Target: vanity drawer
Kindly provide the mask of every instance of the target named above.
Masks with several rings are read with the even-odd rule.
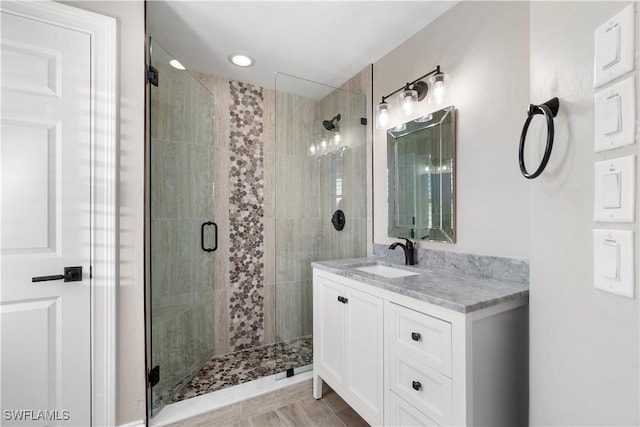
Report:
[[[395,393],[440,425],[449,425],[451,421],[452,401],[452,386],[450,378],[397,350],[391,349],[389,364],[389,379],[391,391]]]
[[[388,305],[390,309],[389,326],[389,338],[390,348],[402,353],[408,354],[447,376],[451,377],[451,324],[431,316],[392,303]]]
[[[389,395],[389,418],[388,425],[402,427],[418,427],[422,426],[435,427],[440,427],[437,423],[395,394],[392,391]]]

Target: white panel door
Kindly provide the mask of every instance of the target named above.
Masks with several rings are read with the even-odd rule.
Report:
[[[0,301],[1,357],[0,369],[2,425],[90,425],[91,392],[90,383],[90,302],[91,174],[90,163],[91,89],[90,36],[55,24],[18,15],[3,8],[1,18],[1,206],[1,288]],[[64,267],[83,267],[82,281],[66,282],[62,280],[32,282],[32,277],[62,275]]]

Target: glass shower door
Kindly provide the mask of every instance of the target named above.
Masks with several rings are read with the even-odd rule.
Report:
[[[148,328],[148,355],[149,369],[159,369],[159,381],[151,388],[150,399],[151,415],[156,414],[190,378],[213,353],[214,334],[213,321],[214,257],[217,237],[217,232],[213,217],[213,95],[187,71],[175,69],[168,64],[172,57],[152,39],[151,44],[151,64],[158,72],[158,86],[150,85],[150,127],[148,191],[149,195],[149,268],[148,301],[150,324]]]
[[[312,273],[311,262],[334,259],[363,257],[367,254],[366,169],[366,127],[360,120],[366,116],[366,99],[364,95],[323,85],[283,74],[276,74],[276,101],[275,114],[276,136],[275,152],[276,158],[275,184],[276,202],[275,226],[276,232],[276,372],[279,376],[290,375],[311,369],[313,360],[312,339],[313,324],[312,305]]]

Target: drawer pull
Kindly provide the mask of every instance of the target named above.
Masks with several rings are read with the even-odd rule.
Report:
[[[421,334],[416,332],[412,332],[411,335],[412,340],[415,341],[420,341],[421,339]]]
[[[421,383],[418,381],[412,381],[412,388],[417,391],[420,391],[422,387]]]

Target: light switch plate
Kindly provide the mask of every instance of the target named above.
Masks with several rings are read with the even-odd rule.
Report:
[[[610,82],[634,69],[635,41],[635,32],[634,3],[632,3],[617,14],[609,19],[595,30],[594,37],[595,52],[594,57],[594,86],[599,87],[606,83]]]
[[[604,209],[619,209],[621,206],[621,172],[618,170],[613,172],[605,173],[603,177],[603,205]]]
[[[593,230],[594,258],[594,286],[598,289],[631,298],[635,298],[634,245],[634,232],[626,230],[607,230],[598,229]]]
[[[630,155],[625,157],[597,162],[595,164],[594,218],[595,221],[604,222],[633,222],[635,217],[635,190],[636,186],[635,171],[636,155]]]
[[[599,152],[635,143],[636,135],[636,96],[634,75],[633,75],[596,93],[594,97],[595,107],[595,151]]]

